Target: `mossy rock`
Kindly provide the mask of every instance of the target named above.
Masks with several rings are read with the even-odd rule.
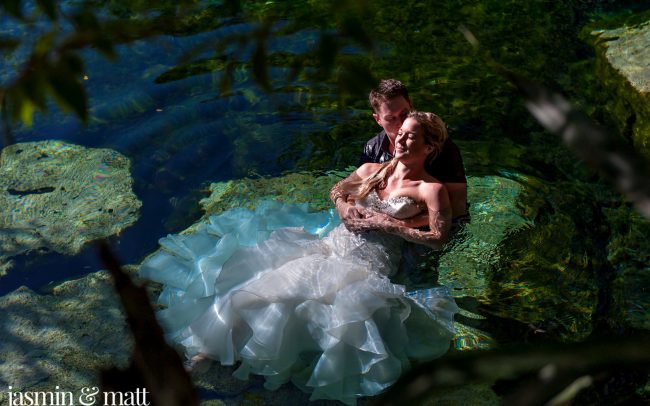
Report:
[[[598,314],[599,296],[606,288],[603,281],[609,267],[605,243],[610,231],[606,217],[602,214],[599,202],[594,197],[596,192],[588,185],[579,186],[573,183],[557,181],[553,184],[540,183],[534,188],[527,188],[517,204],[527,209],[534,225],[521,228],[507,235],[499,245],[497,266],[490,271],[485,292],[486,302],[496,315],[512,318],[540,329],[557,339],[565,341],[579,341],[584,339],[593,331],[594,319]]]
[[[141,203],[133,192],[129,159],[114,150],[87,148],[58,141],[42,141],[10,145],[3,149],[0,155],[0,253],[0,269],[8,263],[7,258],[28,252],[53,251],[70,255],[78,253],[84,244],[90,241],[116,234],[137,220]]]
[[[604,208],[604,212],[612,229],[607,248],[609,261],[614,273],[614,280],[612,286],[612,309],[608,322],[616,329],[627,326],[637,329],[650,330],[650,258],[650,242],[647,237],[650,233],[650,222],[630,208],[624,205]]]
[[[98,370],[112,366],[126,367],[132,345],[132,341],[108,272],[99,272],[75,281],[66,282],[54,288],[51,295],[39,295],[24,286],[0,298],[0,360],[0,385],[6,388],[9,384],[18,391],[51,391],[55,386],[65,384],[65,390],[78,391],[83,387],[98,386]]]
[[[460,233],[452,239],[445,253],[440,260],[439,273],[440,282],[453,289],[455,296],[461,296],[482,297],[486,288],[486,277],[494,266],[498,263],[497,250],[500,243],[508,233],[531,224],[531,221],[524,216],[517,207],[517,198],[524,189],[522,185],[515,180],[499,177],[487,176],[478,178],[474,177],[468,177],[468,200],[470,204],[471,222],[464,227]]]
[[[646,22],[634,25],[626,25],[613,29],[592,29],[590,38],[586,38],[594,45],[596,52],[596,75],[610,96],[605,101],[604,108],[609,118],[622,134],[627,138],[646,156],[650,158],[650,63],[650,13],[646,13]]]
[[[323,210],[331,207],[329,192],[333,185],[351,173],[352,167],[344,171],[330,171],[322,173],[313,173],[305,172],[291,173],[281,177],[233,180],[225,182],[213,183],[210,186],[211,195],[200,202],[205,212],[204,218],[214,215],[229,209],[240,207],[254,208],[256,203],[262,200],[276,200],[288,203],[309,203],[311,208],[315,211]]]

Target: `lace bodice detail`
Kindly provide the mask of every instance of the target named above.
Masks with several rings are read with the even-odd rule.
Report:
[[[356,205],[365,208],[369,208],[389,215],[392,217],[399,219],[404,219],[412,217],[418,214],[422,211],[422,207],[410,197],[404,196],[394,197],[384,200],[380,198],[377,192],[373,189],[366,197],[357,201]]]

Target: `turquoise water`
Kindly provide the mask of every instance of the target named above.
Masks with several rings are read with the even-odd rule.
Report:
[[[591,94],[599,89],[589,73],[593,66],[593,50],[578,39],[581,26],[609,15],[639,13],[646,7],[635,2],[522,2],[486,1],[449,1],[432,6],[424,2],[372,5],[363,26],[378,41],[371,56],[358,43],[345,44],[341,52],[345,59],[367,68],[377,77],[397,77],[409,85],[416,108],[438,112],[450,125],[450,133],[462,151],[470,181],[473,222],[442,258],[430,260],[437,271],[433,279],[453,289],[467,316],[484,322],[468,322],[454,345],[460,350],[525,340],[530,334],[529,325],[545,330],[551,338],[577,342],[589,336],[599,320],[614,330],[647,329],[645,287],[648,264],[647,225],[605,181],[601,180],[531,118],[514,89],[476,54],[457,30],[459,22],[468,26],[496,59],[506,67],[560,89],[596,119],[603,119]],[[91,117],[87,126],[50,104],[48,114],[36,113],[32,127],[16,126],[13,131],[17,143],[53,139],[81,145],[116,149],[131,160],[135,194],[143,203],[138,221],[110,240],[124,263],[135,264],[157,248],[158,238],[187,228],[204,214],[198,200],[209,195],[211,182],[259,180],[251,192],[230,195],[229,205],[245,204],[267,193],[285,198],[303,185],[281,178],[305,172],[317,180],[327,170],[342,171],[354,164],[363,142],[377,131],[365,99],[367,87],[356,89],[340,78],[309,75],[318,67],[310,64],[303,75],[287,81],[291,56],[303,54],[317,46],[318,30],[310,24],[327,18],[328,8],[304,1],[280,22],[302,18],[313,8],[314,21],[304,18],[304,27],[289,35],[279,34],[268,43],[272,93],[264,92],[254,79],[250,64],[251,46],[240,54],[230,93],[221,93],[222,66],[209,50],[199,56],[214,63],[193,73],[168,74],[195,45],[236,33],[250,33],[255,24],[238,20],[216,30],[184,36],[164,35],[117,47],[118,58],[112,63],[92,50],[83,51]],[[23,285],[46,295],[59,283],[101,270],[92,245],[73,256],[50,253],[19,255],[6,275],[0,278],[0,294],[5,295]],[[20,63],[20,52],[4,60],[0,76],[5,82]],[[5,16],[2,30],[29,38],[20,25]]]

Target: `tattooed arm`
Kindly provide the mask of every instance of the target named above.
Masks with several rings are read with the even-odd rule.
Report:
[[[345,224],[348,219],[355,218],[361,218],[362,214],[354,205],[349,202],[349,196],[344,190],[343,186],[351,180],[359,179],[359,176],[354,172],[346,178],[338,182],[330,191],[330,197],[341,219]]]
[[[406,225],[405,221],[397,219],[381,213],[373,212],[363,219],[350,219],[348,228],[354,231],[381,230],[393,234],[398,235],[407,240],[439,249],[446,242],[451,226],[452,213],[448,195],[446,188],[442,184],[436,183],[425,183],[418,188],[418,193],[423,199],[427,206],[430,231],[423,231]]]
[[[358,181],[370,175],[375,170],[378,164],[370,163],[366,163],[360,167],[346,178],[338,182],[330,191],[330,198],[334,204],[341,219],[347,226],[349,219],[361,219],[364,215],[364,210],[355,206],[353,201],[344,189],[344,185],[351,181]]]

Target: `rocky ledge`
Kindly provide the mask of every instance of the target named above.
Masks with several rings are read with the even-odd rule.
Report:
[[[650,20],[640,24],[628,25],[613,29],[598,29],[592,30],[590,40],[596,48],[596,75],[611,97],[606,103],[605,109],[625,137],[630,139],[634,145],[650,158]]]

